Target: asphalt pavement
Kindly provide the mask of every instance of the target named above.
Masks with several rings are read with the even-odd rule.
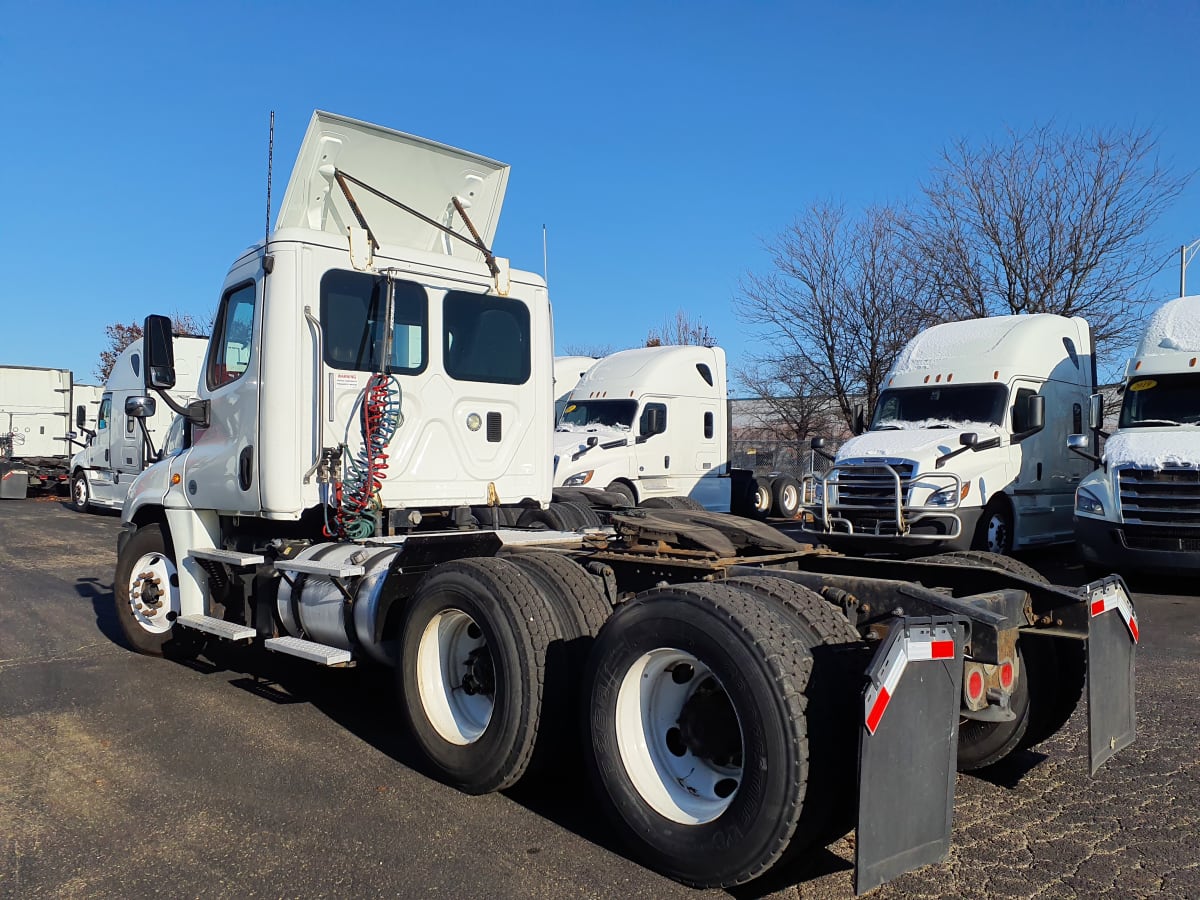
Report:
[[[123,646],[111,603],[117,517],[77,514],[58,501],[0,501],[0,897],[506,897],[723,897],[726,892],[689,890],[625,858],[574,766],[539,785],[484,797],[468,797],[438,782],[419,759],[398,718],[390,672],[368,668],[326,671],[255,649],[227,647],[189,665],[138,656]],[[953,847],[945,862],[898,878],[871,897],[1200,897],[1200,781],[1197,725],[1200,721],[1200,599],[1192,582],[1133,581],[1142,637],[1138,658],[1138,740],[1090,778],[1087,771],[1084,709],[1057,736],[982,777],[958,776]],[[852,836],[794,867],[732,892],[737,898],[851,897]],[[1066,548],[1023,558],[1060,584],[1079,584],[1084,578]]]

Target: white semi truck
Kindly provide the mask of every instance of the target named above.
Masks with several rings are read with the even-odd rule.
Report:
[[[1090,570],[1153,571],[1179,574],[1200,572],[1200,322],[1200,295],[1170,300],[1154,312],[1125,373],[1123,399],[1117,428],[1105,441],[1099,458],[1088,450],[1101,435],[1102,399],[1096,395],[1090,423],[1094,437],[1078,432],[1070,437],[1070,445],[1086,458],[1100,465],[1077,486],[1074,513],[1075,537],[1085,564]]]
[[[72,430],[72,400],[75,386],[72,371],[65,369],[13,366],[0,366],[0,479],[3,483],[2,497],[23,499],[30,489],[41,491],[55,489],[66,483],[68,463],[75,434]]]
[[[621,495],[630,505],[673,506],[764,517],[775,507],[777,515],[789,518],[800,509],[799,483],[790,476],[779,474],[774,482],[730,467],[726,356],[722,348],[698,346],[661,346],[618,351],[596,362],[579,381],[559,417],[554,440],[554,482],[555,486],[598,488]]]
[[[237,258],[226,277],[196,400],[184,406],[165,393],[177,383],[169,319],[154,315],[145,322],[145,385],[186,417],[191,436],[137,477],[123,509],[114,586],[115,611],[129,645],[145,654],[190,656],[211,640],[250,641],[330,667],[368,661],[394,668],[401,709],[414,742],[446,780],[473,794],[499,790],[534,775],[578,738],[579,710],[586,710],[582,755],[599,804],[638,860],[690,885],[744,883],[858,825],[856,887],[861,891],[947,853],[956,768],[985,765],[1054,734],[1075,707],[1087,676],[1107,702],[1089,704],[1092,769],[1133,740],[1134,610],[1118,576],[1077,591],[1053,587],[1003,558],[952,556],[933,562],[862,560],[801,546],[759,522],[694,509],[588,511],[603,524],[567,532],[505,525],[552,504],[553,370],[550,303],[541,277],[511,268],[490,251],[509,169],[493,160],[369,124],[318,111],[309,126],[272,234]],[[146,411],[149,396],[127,400],[127,410]]]
[[[843,443],[831,468],[816,485],[810,530],[835,549],[922,552],[977,549],[1006,555],[1015,550],[1073,540],[1074,491],[1090,466],[1064,446],[1067,435],[1081,431],[1096,380],[1090,328],[1084,319],[1042,314],[998,317],[938,324],[915,336],[899,355],[876,405],[869,430]]]
[[[101,394],[94,425],[88,425],[89,409],[82,401],[75,406],[77,431],[86,437],[84,445],[70,460],[71,495],[74,508],[84,512],[94,507],[120,509],[137,474],[156,458],[158,449],[177,414],[164,404],[148,416],[127,414],[125,405],[128,398],[145,395],[142,339],[138,338],[124,349],[115,362]],[[179,389],[172,394],[178,403],[193,399],[200,370],[207,348],[207,337],[179,336],[174,341],[176,370]]]

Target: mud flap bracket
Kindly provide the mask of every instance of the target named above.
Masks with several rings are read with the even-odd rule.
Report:
[[[1088,607],[1087,678],[1090,770],[1093,775],[1111,757],[1134,741],[1136,734],[1134,657],[1139,635],[1137,616],[1127,588],[1120,576],[1110,576],[1085,587]]]
[[[855,876],[855,892],[860,895],[909,870],[941,860],[949,850],[953,809],[964,644],[970,631],[967,619],[955,616],[893,617],[887,638],[881,644],[868,668],[860,740]]]

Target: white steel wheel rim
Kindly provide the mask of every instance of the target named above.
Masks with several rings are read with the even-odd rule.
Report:
[[[994,513],[989,517],[987,527],[987,541],[989,551],[1003,554],[1006,549],[1006,540],[1008,533],[1007,523],[1003,515],[999,513]]]
[[[764,512],[769,511],[770,505],[770,495],[768,489],[764,486],[758,486],[755,492],[755,506],[758,511]]]
[[[88,486],[86,480],[86,476],[80,475],[75,478],[73,489],[73,496],[75,504],[81,507],[86,505],[88,501]]]
[[[799,507],[799,492],[797,486],[790,484],[786,484],[782,491],[782,507],[784,512],[791,514]]]
[[[622,680],[616,703],[616,740],[625,771],[641,798],[658,813],[669,820],[686,825],[698,825],[712,822],[727,810],[735,798],[742,779],[742,763],[723,765],[697,755],[670,739],[671,730],[678,732],[677,725],[685,705],[700,685],[711,677],[723,692],[723,687],[707,667],[692,655],[676,649],[660,648],[643,655],[629,668]],[[680,665],[691,667],[694,674],[685,684],[677,681],[673,671]],[[744,731],[737,720],[739,746],[744,748]]]
[[[494,694],[470,693],[464,685],[472,670],[470,661],[473,652],[486,649],[487,644],[477,623],[462,610],[446,609],[434,616],[425,627],[419,641],[416,664],[417,685],[422,707],[432,727],[447,742],[462,746],[472,743],[479,739],[489,724],[494,707]]]
[[[143,630],[153,634],[161,634],[170,630],[180,610],[178,579],[177,571],[173,561],[164,552],[144,553],[133,565],[126,588],[129,607],[134,619]]]

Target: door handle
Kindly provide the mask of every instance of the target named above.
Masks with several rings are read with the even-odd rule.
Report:
[[[238,471],[238,475],[239,485],[243,491],[248,491],[252,485],[253,471],[253,445],[247,445],[241,452],[239,456]]]

